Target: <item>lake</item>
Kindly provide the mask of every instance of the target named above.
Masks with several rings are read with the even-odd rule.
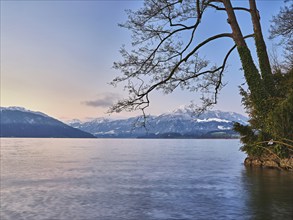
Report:
[[[201,220],[236,219],[268,219],[293,220],[293,173],[284,172],[266,169],[252,169],[243,167],[244,154],[239,151],[240,144],[238,140],[215,140],[117,139],[8,139],[2,138],[1,143],[1,220],[16,220],[20,219],[39,220],[114,220],[118,219],[127,220],[197,219]]]

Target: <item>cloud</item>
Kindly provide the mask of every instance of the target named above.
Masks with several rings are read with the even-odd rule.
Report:
[[[93,107],[100,107],[105,108],[109,107],[114,104],[117,100],[121,98],[121,96],[119,94],[115,93],[101,93],[103,94],[99,94],[97,98],[94,100],[86,101],[82,102],[82,104]]]

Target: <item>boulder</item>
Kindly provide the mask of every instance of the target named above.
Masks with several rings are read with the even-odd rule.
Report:
[[[283,169],[293,170],[293,158],[288,158],[280,160],[280,167]]]
[[[278,159],[274,158],[261,158],[251,157],[247,157],[244,162],[244,164],[245,166],[260,167],[270,168],[286,170],[291,171],[293,171],[293,158]]]

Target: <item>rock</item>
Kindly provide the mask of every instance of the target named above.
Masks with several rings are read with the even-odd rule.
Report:
[[[248,166],[262,166],[262,161],[256,158],[247,157],[244,162],[245,165]]]
[[[284,169],[289,169],[293,170],[293,158],[288,158],[280,160],[280,167]]]
[[[278,159],[274,158],[263,158],[247,157],[244,162],[245,167],[246,166],[259,167],[271,168],[276,169],[281,169],[291,171],[293,171],[293,158]]]
[[[272,160],[266,160],[262,162],[262,166],[270,168],[278,168],[279,169],[280,168],[278,163],[276,161]]]
[[[246,159],[245,157],[244,164],[246,166],[251,166],[251,160],[248,156]]]
[[[245,167],[246,166],[260,166],[262,165],[262,161],[256,158],[248,157],[244,160]]]

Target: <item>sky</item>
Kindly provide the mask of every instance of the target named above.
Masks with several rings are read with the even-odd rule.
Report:
[[[137,9],[143,5],[143,1],[135,0],[124,0],[58,1],[15,1],[1,0],[1,96],[0,103],[2,107],[19,106],[32,110],[43,112],[62,121],[77,119],[85,120],[100,117],[108,117],[107,109],[118,99],[128,96],[123,90],[122,86],[113,87],[108,83],[121,73],[112,68],[113,62],[121,60],[119,50],[123,44],[131,50],[131,32],[118,26],[118,23],[123,23],[127,20],[126,9]],[[228,62],[229,66],[223,81],[228,84],[221,90],[218,103],[214,108],[225,111],[232,111],[245,114],[245,110],[241,104],[238,86],[245,82],[237,53],[234,52]],[[157,92],[151,95],[151,104],[146,113],[155,115],[174,110],[180,106],[189,105],[191,100],[198,101],[198,94],[181,91],[177,91],[172,94],[167,95]],[[257,2],[261,17],[262,27],[269,51],[276,42],[267,40],[270,21],[284,3],[278,0],[261,0]],[[230,30],[226,22],[226,15],[212,10],[206,17],[206,25],[204,25],[199,39],[217,33]],[[200,51],[207,57],[211,57],[215,62],[222,56],[223,52],[231,47],[232,42],[220,42]],[[241,26],[248,34],[251,27],[250,18],[243,13],[238,13]],[[131,113],[123,112],[118,115],[112,113],[111,117],[127,117],[139,114],[141,112]],[[246,1],[232,1],[236,4],[246,5]],[[254,43],[249,39],[249,45]]]

